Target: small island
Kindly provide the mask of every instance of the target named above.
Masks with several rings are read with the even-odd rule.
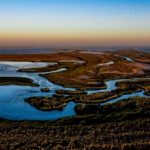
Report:
[[[3,55],[0,55],[0,58],[3,62],[3,66],[7,67],[10,62],[5,65],[5,61],[11,60],[11,64],[12,68],[8,67],[19,77],[0,77],[0,85],[2,98],[7,100],[10,104],[0,103],[1,110],[9,110],[9,115],[7,115],[8,111],[3,111],[1,114],[3,115],[0,121],[1,137],[0,145],[5,149],[17,149],[18,147],[22,147],[22,144],[29,149],[40,147],[51,149],[77,149],[82,147],[86,149],[130,149],[143,148],[147,149],[149,146],[148,135],[149,137],[149,128],[150,84],[150,54],[142,51],[133,50],[129,49],[130,50],[108,51],[103,53],[78,50],[63,52],[64,51],[50,54]],[[44,62],[45,66],[39,66],[35,68],[15,69],[14,70],[12,60],[14,60],[17,65],[21,64],[20,61],[24,61],[32,62],[33,66],[36,61]],[[9,86],[12,91],[8,91],[14,96],[10,98],[6,91]],[[55,65],[47,65],[47,64],[55,61]],[[22,89],[16,86],[17,85],[23,87]],[[19,118],[18,114],[13,112],[19,112]],[[7,74],[7,69],[4,73]]]
[[[32,80],[28,78],[18,77],[0,77],[0,85],[15,85],[30,86],[38,86],[38,84],[33,83],[33,81]]]

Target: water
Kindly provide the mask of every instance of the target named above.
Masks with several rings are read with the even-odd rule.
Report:
[[[69,48],[68,49],[64,48],[65,49],[59,48],[30,48],[24,49],[26,48],[14,49],[13,48],[7,49],[2,49],[1,47],[0,52],[0,54],[38,54],[53,53],[61,51],[67,51],[71,49]],[[77,50],[81,50],[90,51],[88,52],[93,51],[101,52],[106,51],[113,51],[121,49],[126,49],[126,48],[128,49],[129,47],[93,47],[95,48],[91,47],[84,47],[82,48],[71,48],[72,49]],[[131,47],[131,49],[135,49],[140,50],[146,52],[150,52],[150,48],[148,47],[141,47],[137,48]]]
[[[48,65],[52,65],[56,63],[54,63],[24,62],[14,62],[10,61],[10,62],[6,61],[8,62],[0,62],[0,77],[23,77],[27,78],[32,79],[34,83],[39,84],[39,87],[22,86],[14,85],[4,85],[0,86],[0,118],[2,118],[12,120],[54,120],[62,118],[67,117],[75,116],[76,114],[74,110],[76,103],[72,102],[67,103],[67,105],[60,111],[56,110],[48,111],[44,111],[38,110],[23,100],[30,97],[43,96],[52,96],[55,92],[55,91],[60,89],[65,90],[77,90],[74,88],[66,88],[60,85],[55,84],[49,81],[45,78],[39,75],[39,73],[38,73],[16,72],[20,69],[25,68],[33,68],[44,67]],[[124,79],[120,80],[114,80],[106,81],[107,88],[106,89],[98,90],[87,90],[88,94],[90,94],[100,92],[104,92],[114,90],[118,87],[116,87],[116,82],[122,81],[126,80]],[[120,97],[112,100],[108,102],[116,102],[125,98],[128,98],[134,96],[140,96],[145,97],[144,92],[145,91],[139,91],[141,92],[136,92],[131,94],[127,94]],[[41,93],[41,88],[44,88],[47,87],[51,89],[51,91],[46,93],[42,92]],[[54,71],[49,72],[45,72],[50,73],[66,71],[66,68],[62,68]],[[41,74],[45,74],[46,73],[41,73]]]
[[[123,57],[124,59],[130,62],[133,62],[134,60],[128,57]]]
[[[124,99],[127,99],[131,97],[137,97],[135,96],[144,97],[148,97],[150,96],[146,96],[144,93],[146,92],[142,90],[143,91],[136,92],[129,94],[125,94],[119,97],[108,101],[103,103],[101,103],[101,105],[105,105],[111,103],[115,103]]]

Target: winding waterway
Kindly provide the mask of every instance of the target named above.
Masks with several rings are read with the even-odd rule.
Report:
[[[19,69],[34,68],[38,68],[45,67],[49,65],[53,65],[57,63],[53,62],[55,63],[29,62],[18,62],[6,61],[4,62],[0,62],[0,77],[23,77],[27,78],[32,79],[34,83],[39,84],[39,87],[24,86],[12,85],[1,85],[0,88],[0,118],[2,118],[12,120],[55,120],[61,118],[68,117],[76,115],[74,109],[76,105],[77,104],[73,102],[69,102],[61,111],[56,110],[48,111],[41,111],[36,109],[26,102],[23,100],[30,97],[43,96],[52,96],[55,92],[55,91],[60,89],[67,90],[77,90],[73,88],[66,88],[62,86],[53,83],[49,81],[45,78],[41,76],[37,73],[19,72],[18,71]],[[117,88],[115,84],[120,81],[124,80],[126,79],[114,80],[106,81],[107,88],[106,89],[98,90],[87,90],[88,94],[90,94],[100,92],[104,92],[114,90]],[[146,95],[144,95],[144,91],[139,91],[141,92],[134,92],[136,93],[122,95],[121,97],[113,99],[109,102],[115,102],[120,100],[134,96],[139,96],[146,97]],[[45,72],[48,73],[53,73],[57,72],[66,71],[66,67],[61,69],[49,72]],[[41,88],[45,88],[47,87],[51,89],[51,91],[46,93],[45,92],[41,92]],[[109,103],[107,102],[102,105]],[[40,74],[45,74],[44,72]]]

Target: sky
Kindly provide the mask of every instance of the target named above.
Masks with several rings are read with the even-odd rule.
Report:
[[[100,47],[123,46],[150,46],[150,0],[0,0],[0,48],[3,47],[7,48],[16,47],[58,47],[62,48],[91,47]]]

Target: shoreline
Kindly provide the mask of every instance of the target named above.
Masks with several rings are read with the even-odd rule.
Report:
[[[96,103],[102,103],[111,101],[126,97],[126,95],[129,96],[135,93],[138,95],[143,95],[141,90],[145,90],[148,94],[149,87],[142,87],[136,84],[130,87],[128,86],[119,86],[121,87],[116,86],[112,79],[116,82],[122,81],[117,79],[132,79],[139,76],[139,81],[141,76],[146,77],[150,75],[144,71],[149,68],[143,68],[140,65],[133,61],[126,59],[122,58],[125,52],[126,55],[130,55],[131,58],[135,56],[134,52],[140,56],[141,52],[140,53],[136,51],[130,52],[126,50],[119,53],[121,57],[116,55],[107,53],[98,55],[94,53],[94,54],[81,53],[77,52],[73,52],[53,54],[51,56],[43,55],[34,55],[35,57],[32,55],[27,55],[29,56],[28,61],[32,58],[33,59],[38,59],[38,62],[48,62],[46,61],[49,57],[49,62],[53,62],[54,65],[47,66],[46,63],[38,68],[33,68],[31,67],[27,69],[25,65],[25,70],[21,71],[21,67],[17,70],[18,76],[21,75],[26,76],[32,79],[37,83],[41,84],[40,88],[45,89],[49,88],[48,92],[44,92],[44,91],[40,93],[40,89],[36,89],[38,93],[33,94],[29,92],[29,96],[23,98],[31,100],[32,101],[28,103],[30,104],[39,110],[43,110],[46,111],[62,109],[66,106],[67,107],[69,102],[73,101],[76,103],[83,103],[87,104]],[[109,75],[103,77],[103,72],[108,74],[107,70],[112,70],[117,68],[120,73],[115,76],[112,76],[113,72],[109,71]],[[65,71],[55,72],[56,68],[67,68]],[[147,60],[148,55],[142,52],[142,56]],[[55,86],[57,87],[51,90],[50,86]],[[85,62],[86,63],[76,63],[80,61]],[[104,62],[110,62],[114,62],[110,64]],[[16,62],[14,66],[19,66]],[[27,108],[31,111],[31,106]],[[41,115],[43,113],[35,111]],[[83,91],[87,92],[84,96]],[[67,108],[66,113],[70,110]],[[128,65],[132,66],[128,69]],[[133,74],[136,70],[137,74]],[[46,76],[45,73],[41,71],[46,71]],[[65,59],[68,62],[64,62]],[[98,65],[99,63],[104,65]],[[146,63],[146,67],[149,65]],[[63,88],[65,90],[59,90]],[[139,72],[143,71],[142,74]],[[130,73],[132,70],[132,74]],[[16,58],[17,60],[17,54]],[[6,64],[9,65],[9,63]]]
[[[112,48],[114,52],[115,51],[125,49],[131,49],[147,52],[149,52],[150,47],[146,47],[146,48],[144,47],[140,48],[142,47],[137,48],[131,47],[101,47],[99,48],[80,48],[82,49],[78,48],[80,49],[76,48],[62,48],[64,49],[60,48],[0,48],[0,55],[2,54],[19,54],[17,53],[22,54],[45,54],[59,52],[66,52],[74,50],[75,51],[94,51],[101,52],[105,51],[109,52],[107,51],[112,51]],[[28,51],[33,51],[31,52]],[[7,53],[6,52],[7,50]]]
[[[122,150],[131,149],[148,149],[150,144],[149,140],[150,136],[150,117],[149,119],[150,98],[149,94],[150,88],[149,80],[150,76],[149,63],[149,55],[141,52],[134,54],[134,52],[124,51],[117,57],[115,53],[107,54],[101,54],[97,56],[97,54],[90,54],[74,52],[62,53],[46,55],[26,55],[27,59],[24,55],[7,55],[8,57],[0,55],[0,59],[7,60],[42,62],[57,62],[57,65],[41,68],[32,69],[32,68],[17,72],[17,76],[21,75],[32,78],[35,82],[40,84],[40,88],[29,87],[29,88],[24,87],[15,89],[11,86],[5,87],[1,87],[1,109],[6,119],[0,119],[0,149],[50,149],[87,149],[92,150],[101,149],[105,150],[112,149]],[[44,96],[46,108],[39,98],[37,101],[45,110],[48,108],[48,104],[50,101],[50,107],[53,108],[58,106],[63,107],[65,102],[67,104],[69,100],[71,104],[61,109],[65,109],[64,114],[55,109],[51,112],[38,110],[25,101],[25,99],[33,97],[33,94],[36,98]],[[102,83],[105,83],[105,88],[95,89],[94,94],[87,90],[88,85],[93,90],[97,85],[102,87]],[[129,62],[121,57],[125,55],[129,56],[137,62]],[[53,71],[60,68],[66,68],[69,69],[61,72],[55,72]],[[41,71],[50,73],[46,77],[40,76]],[[75,64],[80,61],[80,63],[83,59],[87,64]],[[16,99],[12,99],[14,93],[19,95]],[[70,60],[73,62],[59,62],[63,60]],[[67,84],[72,84],[73,88],[69,88]],[[148,93],[148,95],[144,97],[140,97],[141,95]],[[111,99],[107,99],[114,96],[119,98]],[[98,100],[100,101],[105,100],[105,103],[99,103]],[[111,80],[119,81],[117,82],[109,82]],[[75,88],[78,84],[81,88]],[[71,101],[71,99],[75,101],[76,105]],[[65,86],[60,86],[63,82]],[[41,92],[41,87],[45,92]],[[14,118],[18,115],[18,120]],[[107,63],[111,61],[115,63]],[[125,78],[127,80],[120,80]],[[115,69],[115,75],[113,72]],[[11,95],[7,97],[9,93]]]

